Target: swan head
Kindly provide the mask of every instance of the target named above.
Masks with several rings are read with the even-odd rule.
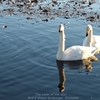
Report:
[[[90,25],[88,25],[86,29],[86,37],[90,34],[92,34],[92,26]]]
[[[64,30],[64,26],[65,25],[61,24],[59,26],[59,32],[63,32]]]

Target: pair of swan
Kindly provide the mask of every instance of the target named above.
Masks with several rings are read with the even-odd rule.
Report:
[[[99,36],[95,36],[91,35],[93,34],[92,26],[90,25],[88,25],[86,32],[86,36],[88,36],[84,39],[83,44],[83,46],[72,46],[68,48],[65,50],[65,39],[64,28],[63,24],[60,24],[59,27],[60,39],[59,43],[58,50],[57,54],[56,59],[61,61],[65,61],[80,60],[86,59],[93,56],[95,56],[93,55],[100,51],[100,43],[97,41],[100,41],[100,37]]]

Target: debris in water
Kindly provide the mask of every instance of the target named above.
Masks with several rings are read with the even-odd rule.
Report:
[[[7,26],[5,25],[3,25],[2,28],[7,28]]]

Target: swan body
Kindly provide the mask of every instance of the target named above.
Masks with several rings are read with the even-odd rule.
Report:
[[[93,35],[93,30],[91,25],[88,25],[86,29],[86,37],[83,42],[83,46],[90,46],[88,47],[92,46],[90,47],[96,47],[96,48],[100,47],[100,36],[98,35]]]
[[[62,61],[68,61],[79,60],[88,59],[86,58],[93,56],[97,51],[98,53],[98,49],[94,47],[79,46],[72,46],[68,48],[65,50],[65,40],[64,27],[62,23],[59,27],[60,36],[59,47],[58,45],[58,50],[57,54],[56,59]]]

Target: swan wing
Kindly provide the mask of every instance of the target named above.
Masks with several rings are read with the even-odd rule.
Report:
[[[92,47],[96,47],[96,48],[100,47],[100,36],[97,35],[93,35],[92,40],[92,44],[91,42],[92,46]],[[86,36],[85,39],[83,41],[83,46],[89,46],[88,43],[89,45],[88,41],[88,38]]]
[[[97,35],[93,35],[93,42],[92,40],[93,47],[98,47],[96,48],[100,47],[100,36]]]
[[[79,46],[74,46],[70,47],[64,51],[63,58],[63,60],[70,60],[68,61],[73,60],[78,60],[87,59],[89,57],[93,56],[96,52],[97,49],[93,47]]]

